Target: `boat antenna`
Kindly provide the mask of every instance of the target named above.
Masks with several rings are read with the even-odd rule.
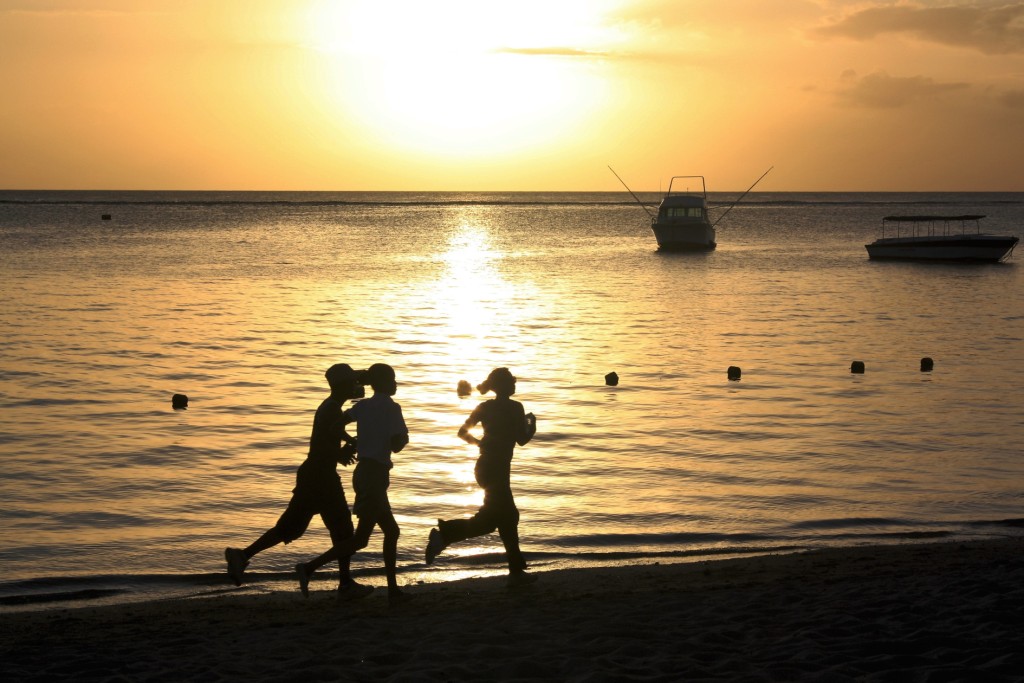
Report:
[[[729,207],[712,225],[712,227],[716,226],[751,190],[775,167],[772,166],[763,174],[731,205]]]
[[[641,201],[622,179],[614,170],[609,164],[608,168],[633,197],[635,200],[647,214],[653,221],[654,216]]]

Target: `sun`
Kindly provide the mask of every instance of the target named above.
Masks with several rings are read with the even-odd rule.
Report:
[[[600,2],[537,2],[497,3],[463,0],[441,0],[433,2],[322,2],[312,3],[307,14],[309,43],[327,60],[333,60],[331,81],[324,96],[350,120],[387,146],[439,156],[465,157],[518,152],[531,147],[542,147],[571,136],[600,105],[603,95],[596,46],[607,39],[607,32],[601,25]]]

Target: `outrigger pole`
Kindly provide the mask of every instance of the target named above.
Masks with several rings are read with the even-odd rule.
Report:
[[[632,191],[609,164],[608,168],[633,197],[636,201],[647,214],[653,220],[654,216],[641,201]]]
[[[755,181],[753,185],[738,198],[712,225],[714,227],[743,199],[774,167],[772,166],[760,177]]]

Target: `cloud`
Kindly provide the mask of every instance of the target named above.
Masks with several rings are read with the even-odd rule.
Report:
[[[595,58],[604,58],[610,55],[608,52],[585,50],[563,47],[540,47],[536,48],[504,48],[497,50],[497,52],[511,54],[538,56],[557,56],[572,57]]]
[[[821,11],[815,0],[787,0],[783,2],[766,2],[762,0],[718,0],[714,2],[681,2],[677,0],[630,0],[610,14],[621,21],[669,31],[701,29],[706,30],[718,29],[735,30],[754,26],[759,32],[767,26],[787,28],[817,18]]]
[[[907,34],[920,39],[948,46],[972,49],[989,55],[1024,54],[1024,2],[993,7],[925,7],[918,5],[906,5],[875,7],[859,10],[828,26],[819,28],[816,33],[825,37],[842,37],[858,40],[870,40],[885,34]]]
[[[63,16],[130,14],[139,13],[148,13],[145,9],[141,10],[124,0],[0,0],[0,14],[13,14]]]
[[[1007,91],[1001,94],[999,99],[1002,104],[1013,109],[1024,109],[1024,90],[1014,90],[1010,91]]]
[[[885,72],[877,72],[858,79],[852,72],[846,71],[840,79],[848,87],[839,94],[842,101],[853,106],[881,109],[890,109],[902,107],[919,102],[933,100],[949,92],[966,89],[970,87],[967,83],[937,83],[931,78],[922,76],[904,77],[894,77]]]

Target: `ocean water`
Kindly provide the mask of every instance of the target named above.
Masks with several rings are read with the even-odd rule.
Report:
[[[838,545],[1019,534],[1024,526],[1024,277],[1018,256],[1003,264],[967,265],[870,262],[863,247],[878,234],[882,216],[898,213],[981,213],[986,232],[1024,234],[1024,194],[751,194],[718,225],[719,249],[707,254],[659,254],[644,212],[625,193],[210,193],[0,192],[0,610],[234,590],[293,590],[289,569],[329,547],[329,536],[316,518],[303,538],[255,557],[247,587],[236,589],[223,578],[223,547],[246,545],[274,523],[286,504],[306,450],[313,411],[327,392],[322,372],[334,362],[393,364],[412,442],[395,460],[390,496],[403,533],[399,546],[400,583],[504,572],[503,552],[497,534],[450,548],[431,568],[422,564],[423,545],[436,519],[471,515],[483,499],[472,478],[476,452],[455,434],[481,396],[457,397],[459,379],[478,384],[492,367],[507,366],[519,377],[517,398],[539,418],[536,439],[517,451],[513,472],[524,549],[533,568],[672,561]],[[357,575],[382,585],[379,533],[353,563]],[[171,409],[174,392],[189,395],[188,410]],[[737,196],[723,192],[710,201],[723,208]],[[729,365],[743,369],[739,382],[726,378]],[[603,381],[611,370],[622,378],[615,388]],[[866,363],[863,376],[849,372],[854,360]],[[935,359],[932,372],[919,371],[924,356]]]

